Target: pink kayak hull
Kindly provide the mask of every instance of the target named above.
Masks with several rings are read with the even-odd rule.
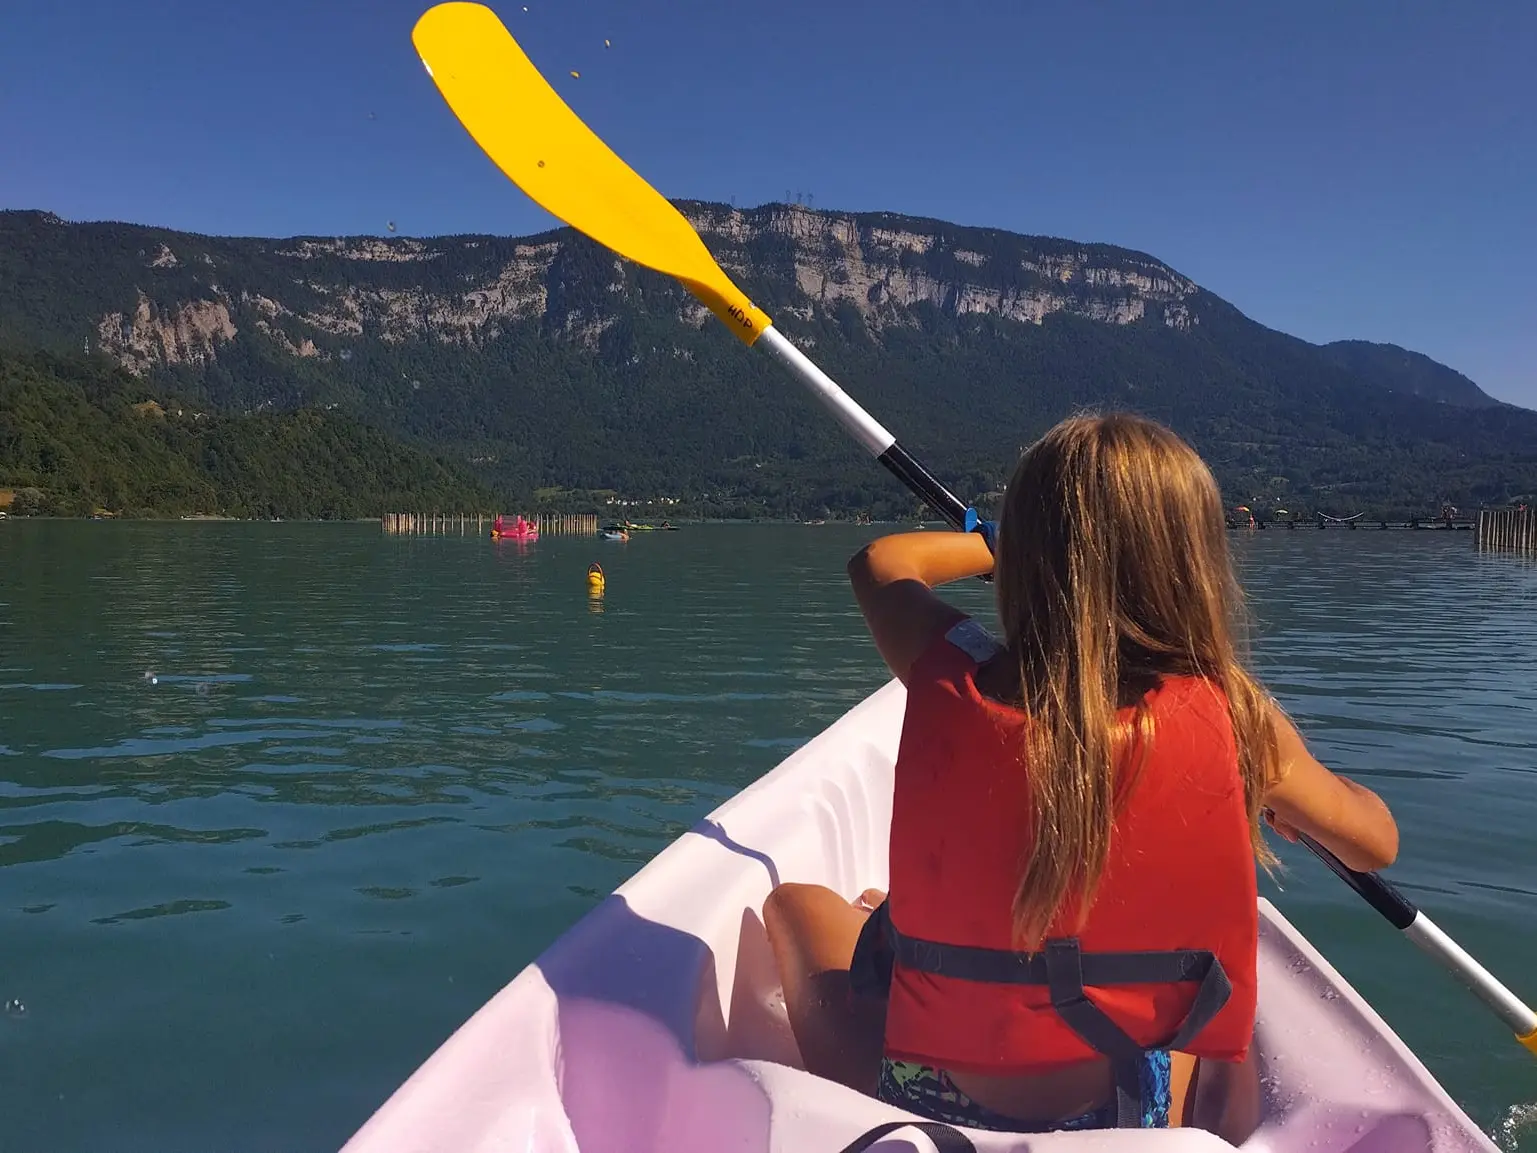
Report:
[[[761,923],[761,905],[775,880],[818,882],[852,897],[868,887],[885,887],[892,770],[904,702],[903,688],[893,681],[675,842],[553,944],[462,1027],[389,1099],[345,1147],[348,1153],[834,1153],[872,1127],[907,1114],[804,1071],[786,1019],[781,989]],[[1256,1035],[1266,1093],[1265,1121],[1243,1148],[1261,1153],[1499,1153],[1390,1028],[1268,901],[1261,901],[1260,1006]],[[1210,1134],[1194,1130],[1108,1131],[1028,1135],[967,1132],[980,1152],[1215,1153],[1232,1148]],[[875,1144],[877,1153],[933,1149],[917,1131],[904,1128]]]
[[[507,540],[508,541],[529,542],[537,540],[540,532],[536,529],[523,533],[504,532],[502,533],[492,532],[491,537],[493,541]]]

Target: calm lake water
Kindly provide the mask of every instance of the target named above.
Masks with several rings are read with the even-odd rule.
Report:
[[[691,824],[884,681],[842,578],[843,561],[874,529],[705,525],[617,544],[552,538],[523,549],[474,538],[385,538],[375,526],[58,523],[0,523],[0,1113],[0,1150],[248,1151],[335,1149],[444,1038],[569,924]],[[1392,875],[1458,939],[1531,1000],[1537,991],[1537,569],[1512,558],[1475,556],[1467,534],[1297,531],[1237,537],[1258,626],[1257,662],[1323,759],[1383,792],[1403,826],[1402,860]],[[1478,1004],[1305,855],[1289,850],[1279,904],[1404,1036],[1461,1103],[1509,1149],[1519,1148],[1533,1087],[1531,1060]],[[593,558],[609,570],[607,597],[590,603],[582,575]],[[968,608],[985,609],[988,593],[974,583],[955,594]]]

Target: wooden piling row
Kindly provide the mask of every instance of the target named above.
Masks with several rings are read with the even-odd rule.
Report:
[[[554,514],[542,516],[531,516],[526,518],[537,521],[541,535],[594,536],[599,530],[600,517],[596,514]]]
[[[394,535],[489,535],[495,514],[431,513],[386,513],[381,518],[382,532]],[[598,514],[560,514],[538,515],[521,514],[537,525],[541,535],[596,535],[600,521]],[[504,520],[509,525],[515,522],[518,514],[504,514]]]
[[[1441,531],[1470,531],[1477,523],[1469,519],[1426,518],[1406,521],[1324,520],[1295,519],[1272,521],[1257,521],[1252,529],[1323,530],[1331,531],[1360,529],[1373,531],[1396,530]],[[1228,530],[1250,531],[1251,526],[1228,521]]]
[[[381,529],[388,534],[413,535],[461,535],[480,534],[491,519],[483,514],[443,513],[386,513],[381,516]]]
[[[1480,551],[1493,551],[1512,552],[1527,556],[1537,556],[1537,509],[1522,506],[1518,508],[1480,510],[1477,524],[1476,545]]]

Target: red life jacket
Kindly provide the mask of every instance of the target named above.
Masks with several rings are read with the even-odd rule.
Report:
[[[1168,678],[1143,699],[1153,721],[1153,740],[1114,827],[1109,858],[1091,912],[1080,929],[1066,914],[1051,926],[1042,950],[1033,956],[1016,951],[1010,912],[1031,837],[1027,778],[1020,765],[1024,714],[979,695],[976,668],[999,648],[974,621],[964,620],[928,649],[913,668],[896,769],[890,845],[890,890],[884,930],[894,955],[885,1034],[886,1055],[942,1068],[997,1075],[1046,1071],[1104,1056],[1111,1057],[1118,1085],[1145,1050],[1169,1048],[1221,1060],[1241,1060],[1252,1039],[1256,1002],[1257,898],[1255,861],[1227,702],[1219,687],[1199,678]]]

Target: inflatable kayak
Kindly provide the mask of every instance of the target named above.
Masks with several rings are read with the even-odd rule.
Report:
[[[892,769],[900,731],[905,691],[893,681],[684,835],[560,938],[463,1026],[388,1100],[346,1146],[346,1153],[653,1153],[839,1153],[873,1130],[909,1118],[902,1111],[802,1071],[761,921],[762,902],[777,880],[819,882],[853,898],[867,887],[885,888]],[[1392,1030],[1268,901],[1261,901],[1260,1002],[1256,1036],[1266,1090],[1265,1118],[1244,1149],[1280,1153],[1498,1153]],[[1232,1147],[1207,1132],[1175,1129],[1021,1135],[962,1131],[981,1153],[1137,1153],[1219,1153]],[[936,1147],[915,1128],[899,1128],[868,1146],[879,1153],[926,1153]]]
[[[490,538],[494,541],[506,540],[511,541],[536,541],[539,537],[539,530],[535,527],[520,533],[513,531],[498,532],[493,530]]]

